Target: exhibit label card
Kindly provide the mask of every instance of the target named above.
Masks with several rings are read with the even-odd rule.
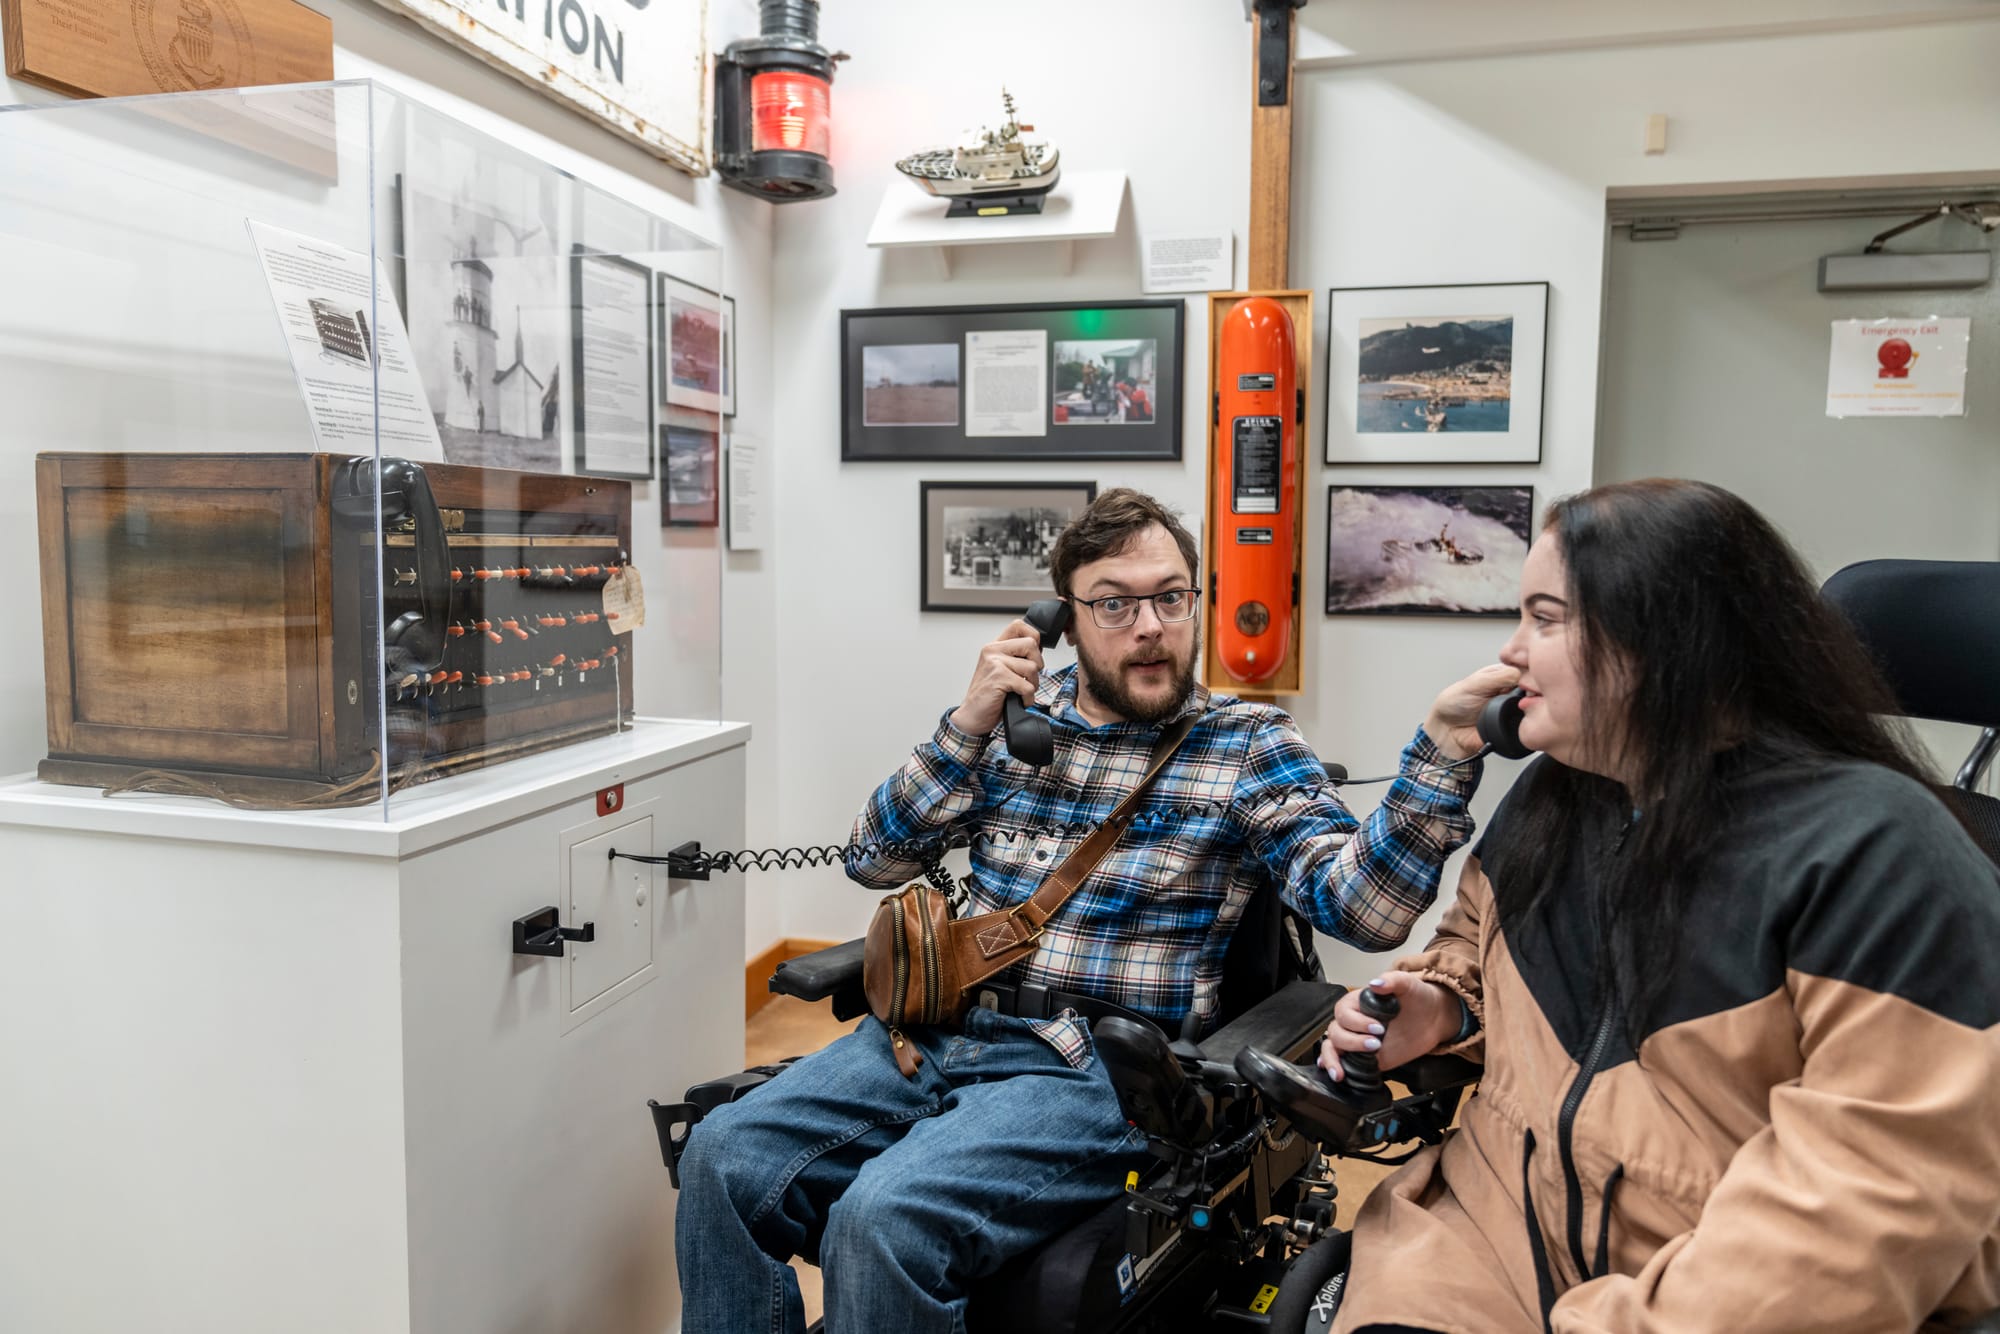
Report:
[[[1143,239],[1144,258],[1143,291],[1149,293],[1234,291],[1233,252],[1233,232],[1147,235]]]
[[[1045,329],[967,332],[965,339],[967,397],[964,434],[968,437],[1039,437],[1048,435],[1048,337]]]
[[[1873,320],[1832,321],[1826,413],[1830,417],[1873,416],[1934,417],[1963,416],[1971,319],[1886,317]]]
[[[411,354],[408,334],[379,260],[372,267],[367,255],[253,220],[245,220],[270,287],[318,448],[326,452],[369,455],[379,452],[422,462],[444,462],[442,443]]]
[[[727,475],[728,495],[727,547],[731,550],[761,550],[766,546],[769,509],[766,502],[767,456],[760,441],[750,435],[732,432],[729,438]]]

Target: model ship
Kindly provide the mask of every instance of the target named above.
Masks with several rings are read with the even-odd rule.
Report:
[[[897,168],[933,195],[953,200],[947,216],[995,216],[1010,213],[1040,211],[1045,198],[1060,177],[1059,151],[1044,140],[1026,137],[1035,127],[1019,123],[1013,98],[1003,89],[1004,122],[999,128],[968,132],[956,146],[925,149],[896,162]]]

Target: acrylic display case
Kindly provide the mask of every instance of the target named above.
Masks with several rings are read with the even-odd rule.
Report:
[[[224,800],[255,809],[391,809],[467,771],[522,762],[664,719],[714,722],[719,716],[723,354],[720,250],[688,230],[378,85],[349,82],[59,104],[0,112],[0,465],[0,548],[16,577],[0,593],[10,649],[0,667],[0,774],[34,770],[46,782]]]

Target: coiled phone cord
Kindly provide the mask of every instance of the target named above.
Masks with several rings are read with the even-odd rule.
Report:
[[[735,871],[770,871],[846,865],[853,860],[915,861],[924,866],[927,877],[942,893],[956,893],[940,863],[945,852],[1050,836],[1063,839],[1087,837],[1102,826],[1103,820],[1087,821],[1038,821],[1017,825],[975,823],[953,827],[914,839],[762,849],[695,851],[660,857],[614,851],[614,857],[647,864],[668,864],[697,875]],[[1343,787],[1385,782],[1463,767],[1486,756],[1489,746],[1468,757],[1399,774],[1350,780],[1333,765],[1326,782],[1269,789],[1252,797],[1183,802],[1154,802],[1132,814],[1129,824],[1142,828],[1187,821],[1223,819],[1270,805],[1312,802]],[[1009,795],[1008,800],[1028,790],[1024,787]]]

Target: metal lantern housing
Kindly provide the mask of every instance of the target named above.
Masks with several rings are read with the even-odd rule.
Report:
[[[830,51],[817,41],[819,0],[761,0],[760,36],[731,43],[717,59],[715,99],[715,160],[725,184],[780,204],[822,198],[835,193],[830,153],[830,89],[836,63],[847,55]]]

